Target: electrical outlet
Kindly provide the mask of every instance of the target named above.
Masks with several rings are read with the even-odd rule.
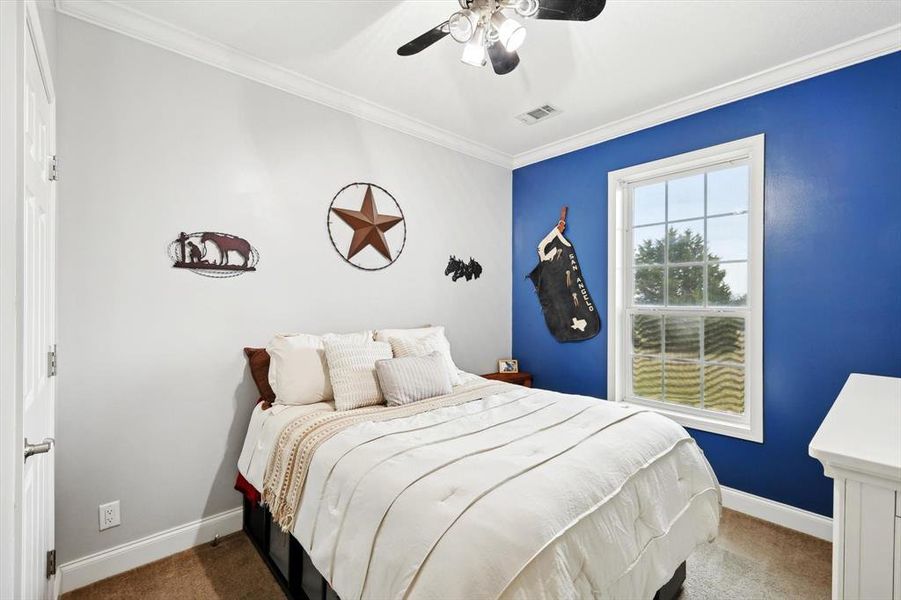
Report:
[[[115,499],[115,501],[100,505],[99,508],[99,527],[100,531],[120,525],[120,510],[119,501]]]

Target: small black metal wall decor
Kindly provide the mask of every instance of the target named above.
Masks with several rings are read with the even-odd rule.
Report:
[[[373,183],[358,182],[349,184],[340,189],[332,200],[327,213],[327,226],[330,239],[336,251],[346,262],[359,269],[373,271],[384,269],[394,263],[403,251],[406,239],[406,224],[403,212],[395,198],[385,189]],[[378,212],[380,208],[388,212]]]
[[[565,228],[567,208],[564,207],[557,225],[550,232],[538,245],[539,263],[528,276],[536,290],[548,329],[558,342],[565,342],[587,340],[597,335],[601,328],[601,319],[589,293],[573,246],[562,234]]]
[[[467,281],[474,279],[478,279],[481,275],[483,270],[481,265],[471,257],[467,263],[451,254],[444,273],[446,276],[450,275],[454,283],[463,277]]]
[[[259,252],[245,239],[231,234],[215,232],[199,232],[189,233],[181,232],[179,236],[168,245],[168,253],[173,262],[173,267],[188,269],[197,274],[209,277],[220,278],[237,276],[246,272],[255,271],[259,260]]]

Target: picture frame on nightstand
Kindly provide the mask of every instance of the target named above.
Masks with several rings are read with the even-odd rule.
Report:
[[[502,359],[498,361],[498,373],[518,373],[519,371],[518,360],[514,359]]]

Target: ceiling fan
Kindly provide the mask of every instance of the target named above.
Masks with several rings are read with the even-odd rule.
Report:
[[[495,72],[500,75],[509,73],[517,67],[520,61],[517,51],[525,40],[526,30],[522,24],[504,14],[505,10],[511,10],[521,17],[547,20],[590,21],[599,15],[605,7],[606,0],[458,0],[461,10],[450,15],[449,19],[397,49],[399,56],[409,56],[420,52],[448,35],[458,43],[465,44],[461,59],[464,63],[475,66],[484,66],[489,59]]]

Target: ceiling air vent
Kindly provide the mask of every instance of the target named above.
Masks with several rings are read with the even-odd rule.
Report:
[[[525,124],[530,125],[549,118],[561,112],[559,109],[548,104],[546,104],[516,116],[516,119]]]

